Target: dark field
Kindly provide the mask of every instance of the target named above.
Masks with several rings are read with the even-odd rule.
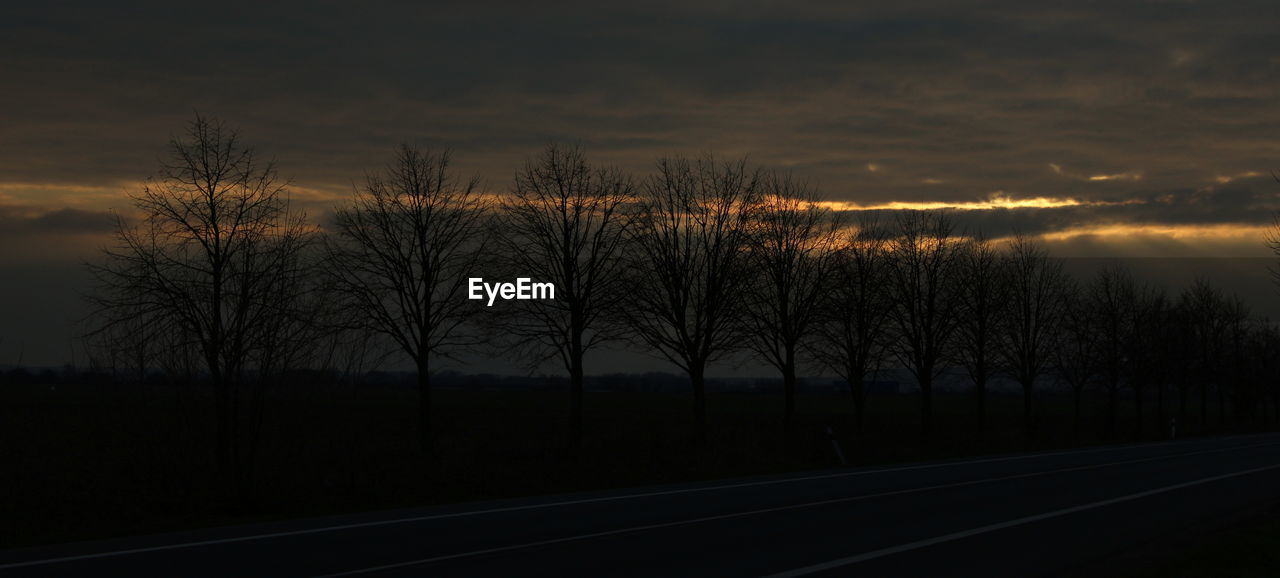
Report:
[[[710,430],[705,443],[695,444],[691,404],[687,395],[648,393],[587,393],[584,447],[574,454],[566,444],[568,393],[540,391],[489,391],[442,389],[435,392],[436,452],[426,460],[416,444],[416,394],[408,389],[338,386],[278,388],[267,395],[250,493],[238,496],[219,485],[213,471],[212,396],[208,391],[178,386],[64,385],[8,385],[0,389],[0,546],[5,548],[270,519],[832,467],[839,465],[824,428],[833,425],[850,465],[1099,444],[1106,401],[1101,396],[1087,397],[1080,435],[1072,435],[1070,396],[1043,393],[1038,403],[1039,426],[1033,439],[1022,435],[1022,397],[995,395],[989,399],[987,436],[980,442],[976,433],[973,398],[960,394],[939,394],[935,400],[935,433],[927,442],[919,433],[917,396],[871,395],[865,435],[852,432],[849,397],[830,393],[799,396],[796,432],[783,435],[781,395],[715,392],[709,396]],[[1132,405],[1121,405],[1118,442],[1134,440]],[[1157,439],[1155,405],[1148,407],[1146,439]]]
[[[1218,529],[1209,535],[1196,534],[1199,540],[1188,547],[1174,552],[1161,552],[1157,562],[1133,574],[1133,578],[1206,578],[1227,576],[1241,578],[1266,578],[1276,576],[1280,565],[1280,508],[1272,507],[1236,525]]]

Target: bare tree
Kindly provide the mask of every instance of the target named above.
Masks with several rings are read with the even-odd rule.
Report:
[[[706,434],[705,368],[710,361],[741,345],[740,319],[744,304],[742,293],[748,278],[747,257],[749,212],[758,198],[758,171],[748,170],[745,160],[721,163],[709,156],[692,160],[680,157],[659,159],[656,173],[644,182],[637,220],[630,237],[636,256],[631,272],[634,280],[624,312],[637,338],[686,372],[691,379],[698,436]]]
[[[888,314],[891,303],[888,289],[889,271],[888,236],[874,212],[864,212],[859,214],[855,228],[844,232],[834,257],[823,307],[826,313],[818,329],[820,338],[814,348],[820,360],[843,378],[849,386],[854,406],[854,426],[860,434],[865,426],[866,380],[878,369],[886,354]]]
[[[1191,344],[1190,372],[1194,374],[1200,393],[1200,427],[1208,427],[1210,389],[1222,379],[1218,370],[1223,351],[1223,342],[1227,331],[1224,312],[1226,308],[1226,297],[1206,279],[1199,278],[1180,295],[1178,307],[1184,317]]]
[[[626,265],[623,256],[625,238],[631,225],[635,189],[631,178],[614,169],[591,167],[578,147],[550,146],[515,176],[515,187],[502,204],[503,244],[513,272],[553,284],[558,289],[554,300],[530,300],[516,302],[525,306],[524,315],[508,320],[506,327],[524,344],[532,348],[538,361],[557,356],[570,376],[571,402],[570,441],[576,448],[582,437],[582,409],[585,353],[616,335],[609,323],[626,289],[623,277]]]
[[[285,183],[279,180],[273,163],[261,161],[251,148],[244,146],[236,133],[217,120],[196,115],[183,138],[174,138],[158,173],[131,197],[141,219],[136,225],[119,218],[115,246],[105,250],[105,262],[89,266],[99,285],[93,297],[97,333],[108,334],[145,318],[152,336],[164,336],[167,348],[197,352],[215,392],[217,466],[241,491],[247,486],[247,462],[252,460],[250,437],[255,421],[253,397],[243,395],[250,372],[264,373],[281,364],[277,356],[282,348],[302,346],[292,331],[304,322],[294,305],[301,297],[305,252],[312,236],[302,215],[290,209]]]
[[[144,304],[121,301],[113,313],[114,323],[102,324],[103,319],[98,311],[85,320],[88,337],[86,343],[97,363],[110,371],[113,377],[130,379],[140,386],[146,382],[150,371],[158,365],[167,340],[162,330],[169,326],[146,312]],[[126,308],[134,308],[133,313],[127,313]],[[103,295],[96,295],[90,299],[98,299]]]
[[[1265,241],[1267,245],[1277,257],[1280,257],[1280,212],[1274,212],[1272,216],[1272,225],[1265,235]],[[1278,290],[1280,290],[1280,266],[1272,265],[1269,269],[1273,281],[1276,285]],[[1272,172],[1273,179],[1280,183],[1280,173]]]
[[[955,288],[959,268],[962,242],[954,233],[954,226],[947,214],[924,211],[907,211],[899,214],[897,235],[890,241],[891,262],[891,283],[896,297],[889,313],[895,333],[894,354],[916,379],[921,391],[921,426],[926,435],[932,431],[932,385],[944,368],[943,363],[951,345],[957,322],[958,297]]]
[[[448,151],[437,153],[402,144],[391,164],[380,174],[370,174],[356,193],[352,204],[335,210],[332,235],[327,238],[327,275],[345,307],[362,312],[367,328],[386,336],[416,364],[419,399],[419,435],[424,451],[430,452],[432,445],[431,392],[431,361],[438,356],[448,356],[480,342],[480,336],[466,325],[479,310],[466,296],[467,279],[475,275],[488,241],[489,202],[480,188],[478,178],[460,180],[455,176]]]
[[[1099,355],[1099,375],[1108,397],[1108,406],[1105,425],[1104,437],[1111,440],[1115,435],[1119,391],[1127,372],[1127,350],[1132,325],[1129,320],[1134,311],[1135,287],[1134,281],[1128,270],[1117,266],[1111,266],[1100,271],[1090,286],[1090,299],[1097,318],[1097,344]]]
[[[1165,287],[1156,287],[1155,291],[1159,299],[1156,309],[1144,331],[1153,338],[1146,351],[1147,355],[1148,372],[1155,387],[1157,424],[1158,431],[1165,432],[1164,427],[1171,425],[1168,394],[1171,386],[1176,387],[1185,372],[1178,367],[1179,361],[1184,359],[1183,354],[1185,350],[1185,336],[1178,335],[1182,327],[1182,320],[1174,298],[1170,297]]]
[[[1237,295],[1233,294],[1224,301],[1221,313],[1221,321],[1224,329],[1221,347],[1223,354],[1220,360],[1222,367],[1219,373],[1223,375],[1218,384],[1217,391],[1219,415],[1219,422],[1225,424],[1227,420],[1227,409],[1228,401],[1236,401],[1228,398],[1227,389],[1229,383],[1231,388],[1236,388],[1242,380],[1241,369],[1245,362],[1243,350],[1251,316],[1251,308]]]
[[[1091,300],[1079,283],[1072,281],[1066,287],[1061,330],[1061,338],[1053,353],[1055,369],[1073,391],[1073,436],[1079,436],[1081,416],[1081,405],[1084,391],[1097,380],[1099,356],[1098,343],[1099,321]]]
[[[1129,387],[1134,392],[1135,420],[1135,437],[1140,438],[1144,435],[1145,395],[1150,388],[1163,389],[1162,370],[1167,360],[1162,356],[1164,344],[1169,338],[1166,320],[1168,309],[1168,298],[1163,288],[1143,284],[1135,288],[1132,314],[1128,317],[1131,324],[1128,352]]]
[[[995,245],[983,235],[979,234],[964,244],[961,254],[957,288],[958,305],[957,310],[958,319],[956,344],[952,351],[956,362],[964,368],[973,384],[977,407],[977,429],[980,440],[984,435],[986,427],[986,398],[988,382],[998,371],[1000,338],[1003,334],[1008,292],[1005,263]]]
[[[1236,408],[1252,423],[1268,422],[1268,404],[1273,412],[1277,411],[1276,382],[1277,368],[1280,364],[1280,333],[1274,323],[1264,318],[1253,318],[1241,353],[1245,362],[1240,373],[1241,382],[1237,385],[1243,389],[1237,394]],[[1272,412],[1272,419],[1280,417]]]
[[[1007,366],[1023,389],[1024,397],[1024,434],[1034,434],[1033,389],[1035,381],[1050,365],[1052,352],[1058,347],[1058,331],[1063,315],[1066,278],[1061,260],[1050,257],[1045,249],[1033,239],[1020,234],[1012,240],[1006,263],[1008,290],[1008,318],[1004,328],[1003,348]]]
[[[802,346],[811,336],[818,322],[836,239],[835,223],[829,210],[820,206],[817,191],[789,174],[770,173],[763,179],[761,203],[752,211],[750,243],[750,264],[756,272],[748,286],[748,304],[746,311],[747,334],[751,348],[782,374],[784,397],[784,430],[793,431],[794,421],[798,357]]]

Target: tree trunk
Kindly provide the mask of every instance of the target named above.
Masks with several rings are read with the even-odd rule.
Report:
[[[1033,404],[1033,390],[1034,380],[1026,380],[1022,382],[1022,386],[1024,393],[1024,408],[1023,431],[1024,437],[1031,438],[1035,435]]]
[[[927,438],[932,432],[932,387],[931,378],[927,377],[920,380],[919,384],[921,392],[921,422],[922,432]]]
[[[784,430],[787,434],[794,432],[794,420],[796,397],[796,372],[794,364],[790,363],[785,363],[782,370],[783,376],[784,404],[785,404],[784,415]]]
[[[1178,413],[1178,426],[1184,428],[1188,427],[1189,421],[1189,404],[1188,399],[1189,389],[1189,385],[1184,378],[1178,385],[1179,406]]]
[[[581,446],[583,435],[583,412],[584,378],[583,355],[581,351],[571,352],[570,371],[570,437],[569,441],[571,449],[576,452]]]
[[[1165,395],[1166,383],[1161,379],[1156,386],[1157,402],[1157,430],[1158,432],[1168,424],[1168,419],[1165,401]]]
[[[692,363],[690,366],[690,376],[694,399],[695,435],[700,442],[706,438],[707,429],[705,383],[704,373],[705,369],[702,363]]]
[[[419,396],[419,425],[420,449],[424,455],[429,456],[433,453],[433,430],[431,402],[429,362],[424,356],[417,361],[417,377]]]
[[[1226,419],[1225,402],[1225,380],[1220,380],[1217,386],[1217,395],[1219,419],[1219,427],[1221,428],[1225,426],[1227,421]]]
[[[219,370],[213,369],[212,376],[215,399],[215,414],[216,426],[215,437],[216,453],[215,457],[218,473],[228,479],[235,479],[234,462],[231,445],[232,407],[231,393],[229,385]]]
[[[865,376],[861,376],[849,382],[854,406],[854,410],[855,432],[860,435],[863,433],[866,400],[865,383]]]
[[[234,487],[234,493],[239,507],[244,507],[248,501],[248,490],[245,478],[245,462],[243,454],[244,444],[242,437],[242,432],[244,428],[244,411],[241,406],[243,394],[241,389],[242,381],[238,378],[230,380],[230,393],[231,407],[229,421],[230,434],[229,438],[230,456],[233,474],[232,483]]]
[[[975,389],[977,405],[977,436],[979,441],[985,440],[986,420],[986,378],[981,378],[975,384]]]
[[[1209,386],[1208,379],[1201,381],[1200,388],[1201,397],[1200,404],[1200,428],[1202,432],[1207,429],[1208,420]]]
[[[1143,394],[1146,387],[1134,384],[1135,406],[1135,438],[1140,440],[1143,436]]]
[[[1109,440],[1114,439],[1115,435],[1117,411],[1118,393],[1118,384],[1112,382],[1108,387],[1108,406],[1106,422],[1104,432],[1104,437]]]
[[[583,305],[580,300],[574,300],[570,313],[570,339],[568,345],[568,349],[570,381],[570,409],[569,446],[571,451],[576,455],[581,447],[583,435],[584,360],[585,353],[583,342],[583,336],[585,324],[584,318]],[[566,256],[566,271],[573,270],[574,261]]]
[[[1081,407],[1083,390],[1083,386],[1073,387],[1073,439],[1078,440],[1080,431],[1081,411]]]

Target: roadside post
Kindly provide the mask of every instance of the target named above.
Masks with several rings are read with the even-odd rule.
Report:
[[[845,457],[838,439],[836,437],[831,426],[827,425],[825,428],[826,433],[834,451],[834,452],[839,460],[841,466],[847,465]]]

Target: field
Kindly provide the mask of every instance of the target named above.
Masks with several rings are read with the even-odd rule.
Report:
[[[1021,434],[1022,400],[1017,396],[991,396],[987,436],[978,441],[972,397],[946,393],[935,398],[935,434],[926,441],[919,433],[918,398],[912,395],[871,396],[864,435],[852,432],[850,398],[832,393],[800,395],[796,431],[783,435],[781,395],[758,393],[712,393],[709,397],[709,433],[704,443],[695,443],[691,399],[679,394],[587,392],[585,403],[585,439],[579,452],[571,452],[566,440],[568,395],[560,392],[439,389],[436,395],[436,452],[429,460],[417,448],[414,391],[400,388],[336,386],[276,388],[267,397],[250,495],[233,498],[215,482],[212,454],[213,413],[210,392],[192,388],[62,384],[0,386],[0,523],[0,547],[15,547],[260,520],[833,467],[840,465],[826,430],[830,425],[851,465],[999,452],[1066,447],[1099,443],[1104,399],[1087,397],[1080,436],[1072,436],[1070,397],[1043,394],[1038,404],[1040,426],[1034,439]],[[1120,408],[1122,441],[1133,440],[1131,405]],[[1147,424],[1156,421],[1152,405]]]
[[[1275,576],[1280,564],[1280,510],[1273,507],[1235,525],[1218,529],[1210,535],[1193,534],[1200,538],[1198,542],[1176,552],[1160,552],[1155,562],[1134,573],[1132,578],[1204,578],[1228,576],[1242,578],[1265,578]]]

